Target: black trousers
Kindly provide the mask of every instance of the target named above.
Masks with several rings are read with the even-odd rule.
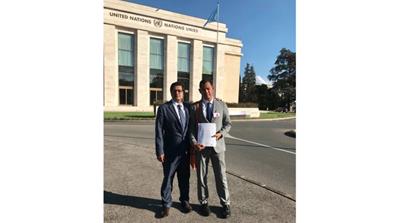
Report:
[[[180,192],[180,196],[179,200],[182,202],[185,201],[189,201],[189,187],[190,169],[189,154],[182,154],[175,157],[167,157],[163,165],[163,170],[164,176],[163,181],[161,187],[161,195],[162,205],[165,207],[171,207],[172,203],[173,180],[176,172],[177,173],[178,183]]]

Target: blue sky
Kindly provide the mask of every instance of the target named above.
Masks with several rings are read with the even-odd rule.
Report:
[[[295,30],[295,0],[220,0],[220,22],[225,23],[228,28],[227,37],[241,40],[243,44],[242,53],[244,54],[241,60],[240,74],[243,75],[245,64],[249,63],[253,65],[258,76],[266,80],[270,69],[272,68],[281,48],[287,48],[294,52],[296,51]],[[217,0],[128,0],[131,2],[159,8],[200,18],[207,19],[217,4]]]

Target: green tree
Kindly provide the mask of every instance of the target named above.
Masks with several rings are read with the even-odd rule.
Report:
[[[288,109],[290,108],[290,104],[296,100],[296,53],[289,50],[285,48],[282,48],[275,62],[275,66],[270,71],[271,75],[268,75],[268,79],[273,82],[273,89],[279,96],[280,100],[278,104],[287,108]]]
[[[257,85],[256,88],[256,93],[257,97],[258,107],[260,110],[273,110],[279,107],[279,97],[277,93],[271,88],[268,88],[268,86],[264,84],[260,85]]]
[[[256,91],[258,106],[259,109],[263,110],[267,110],[268,106],[267,107],[268,102],[267,98],[268,98],[268,89],[267,85],[263,84],[261,85],[257,85],[256,87]]]
[[[245,69],[244,74],[240,87],[240,94],[239,101],[244,102],[257,102],[256,89],[256,74],[254,70],[254,67],[247,63]]]

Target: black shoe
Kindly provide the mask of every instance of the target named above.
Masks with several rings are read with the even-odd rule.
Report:
[[[185,213],[188,213],[192,211],[192,208],[188,201],[183,201],[185,202],[181,202],[182,211]]]
[[[210,214],[210,209],[208,205],[209,204],[202,204],[201,207],[201,214],[204,216],[209,216]]]
[[[230,207],[229,205],[223,205],[223,207],[222,214],[223,218],[226,218],[230,217],[231,214]]]
[[[170,214],[169,213],[170,208],[166,207],[163,207],[162,212],[161,210],[160,216],[161,218],[166,217]]]

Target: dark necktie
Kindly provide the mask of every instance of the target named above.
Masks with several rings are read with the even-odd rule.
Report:
[[[207,119],[210,123],[212,119],[212,104],[209,102],[207,105],[206,114],[207,112]]]
[[[186,128],[184,128],[185,126],[185,118],[183,112],[181,108],[182,107],[181,105],[177,105],[178,107],[178,111],[180,118],[180,123],[181,125],[183,130]]]

